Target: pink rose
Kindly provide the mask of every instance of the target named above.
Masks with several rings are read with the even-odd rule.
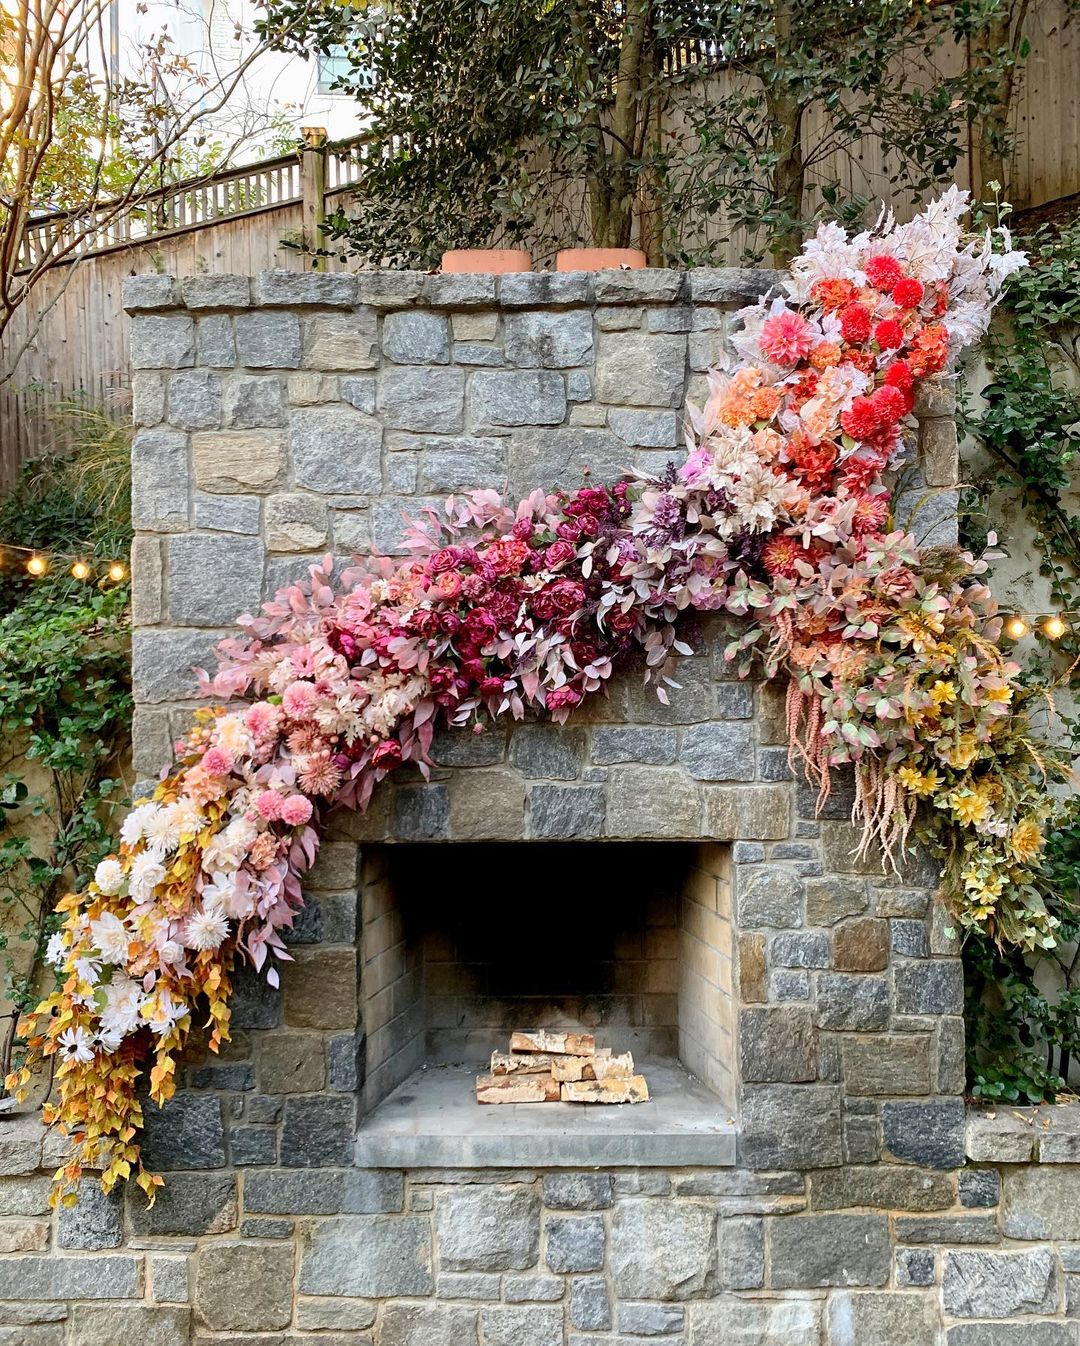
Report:
[[[306,824],[311,818],[313,811],[310,801],[302,795],[296,794],[286,798],[281,805],[280,812],[281,820],[291,827]]]
[[[456,571],[448,570],[438,574],[431,586],[438,598],[447,601],[454,601],[460,595],[462,586],[462,578]]]
[[[432,554],[427,563],[427,572],[432,575],[437,575],[455,568],[459,561],[459,554],[457,549],[453,547],[445,547]]]
[[[386,771],[392,770],[401,764],[402,759],[401,744],[396,740],[390,739],[381,743],[375,748],[371,759],[374,766]]]
[[[552,568],[557,568],[573,558],[575,554],[575,547],[568,541],[560,539],[548,545],[545,554],[545,559],[548,566]]]

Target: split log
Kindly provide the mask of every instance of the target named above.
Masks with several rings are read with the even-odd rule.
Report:
[[[588,1056],[554,1056],[549,1058],[551,1062],[551,1073],[556,1080],[562,1082],[571,1082],[596,1079],[594,1069],[597,1058]]]
[[[483,1104],[508,1104],[545,1103],[560,1101],[560,1084],[549,1074],[517,1075],[479,1075],[476,1081],[476,1102]]]
[[[593,1078],[597,1080],[620,1079],[629,1079],[635,1075],[632,1053],[627,1052],[619,1055],[610,1054],[602,1056],[598,1053],[592,1061]],[[584,1078],[590,1078],[587,1074]]]
[[[625,1079],[612,1079],[592,1081],[568,1082],[561,1084],[561,1097],[564,1102],[599,1104],[639,1103],[650,1099],[646,1079],[640,1075]]]
[[[551,1073],[553,1062],[558,1059],[548,1054],[539,1053],[533,1054],[502,1053],[496,1050],[491,1054],[490,1073],[497,1076],[524,1074],[536,1074]]]
[[[586,1056],[595,1054],[595,1035],[584,1033],[554,1033],[543,1030],[530,1032],[517,1031],[512,1034],[510,1048],[512,1055],[517,1053]]]

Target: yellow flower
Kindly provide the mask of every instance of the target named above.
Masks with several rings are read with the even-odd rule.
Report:
[[[1021,820],[1013,830],[1008,841],[1008,847],[1012,856],[1021,863],[1030,863],[1042,848],[1043,836],[1040,827],[1032,818],[1026,818]]]
[[[1009,704],[1013,696],[1013,689],[1007,685],[999,687],[987,689],[986,694],[987,701],[991,703],[1004,704]]]
[[[935,637],[943,632],[944,624],[938,615],[910,613],[901,617],[897,622],[897,627],[906,635],[917,652],[934,649],[937,643]]]
[[[920,797],[925,797],[935,792],[941,783],[941,778],[938,772],[934,770],[923,773],[911,767],[906,766],[900,768],[898,772],[898,778],[905,789]]]
[[[963,733],[957,743],[952,745],[938,744],[936,749],[938,754],[947,764],[955,769],[962,770],[971,765],[978,753],[978,743],[973,733]]]
[[[971,790],[958,790],[951,794],[948,801],[953,813],[966,825],[977,825],[985,821],[990,815],[990,804],[982,793]]]
[[[930,690],[930,697],[935,705],[952,704],[957,700],[957,691],[955,685],[952,681],[936,680]]]

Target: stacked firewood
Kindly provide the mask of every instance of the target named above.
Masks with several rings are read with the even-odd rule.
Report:
[[[592,1033],[552,1033],[541,1030],[533,1032],[513,1032],[508,1053],[493,1051],[489,1074],[477,1076],[476,1099],[481,1104],[570,1102],[575,1103],[634,1103],[648,1101],[649,1093],[645,1077],[635,1074],[632,1053],[614,1054],[610,1048],[597,1048]]]

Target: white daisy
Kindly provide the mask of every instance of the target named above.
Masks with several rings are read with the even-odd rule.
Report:
[[[74,1060],[83,1063],[93,1062],[95,1055],[90,1038],[82,1027],[65,1029],[59,1037],[61,1055],[68,1061]]]
[[[157,992],[146,1000],[141,1008],[142,1017],[148,1022],[153,1033],[161,1037],[172,1031],[176,1025],[188,1012],[188,1005],[182,1001],[174,1001],[170,992],[166,989]]]
[[[106,1029],[103,1023],[93,1038],[94,1045],[108,1054],[115,1052],[120,1045],[125,1035],[115,1029]]]
[[[55,967],[61,968],[67,959],[68,947],[61,932],[56,932],[49,938],[46,949],[46,961]]]
[[[125,880],[124,870],[119,860],[114,857],[108,857],[100,862],[95,869],[94,881],[101,892],[108,896],[116,895],[120,890]]]
[[[147,821],[144,826],[144,834],[147,846],[159,859],[175,850],[179,846],[181,831],[176,819],[175,812],[172,806],[160,807]]]
[[[90,986],[95,986],[100,978],[101,958],[95,954],[89,954],[76,959],[74,966],[77,975]]]

